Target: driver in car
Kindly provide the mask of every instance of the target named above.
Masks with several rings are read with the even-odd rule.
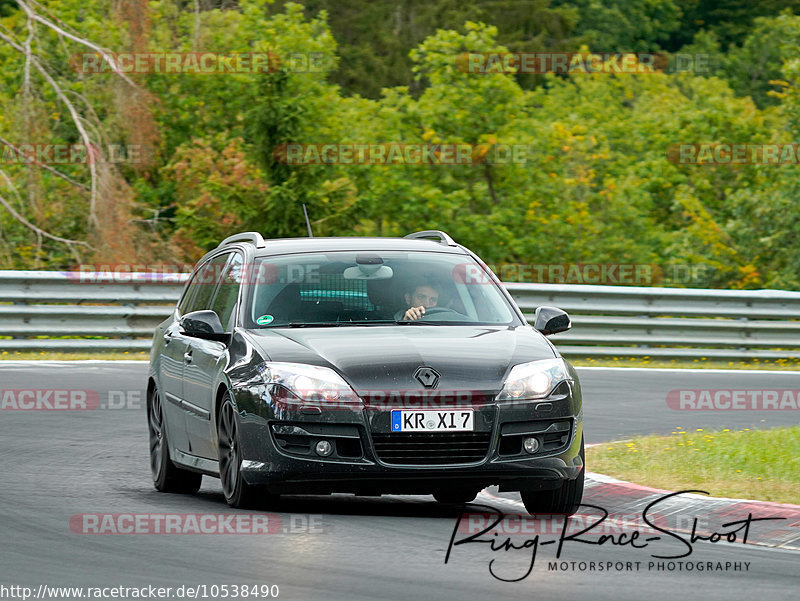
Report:
[[[409,307],[405,312],[402,308],[396,315],[396,319],[411,320],[417,320],[421,318],[425,315],[426,309],[432,308],[437,306],[441,292],[441,288],[436,282],[430,281],[426,281],[417,285],[404,294],[405,302]]]

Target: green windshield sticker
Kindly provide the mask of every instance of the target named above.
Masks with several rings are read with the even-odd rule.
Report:
[[[259,317],[258,317],[256,321],[257,324],[262,325],[267,325],[273,321],[273,316],[269,315],[263,315]]]

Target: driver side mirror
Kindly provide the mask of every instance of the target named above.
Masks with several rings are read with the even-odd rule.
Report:
[[[566,331],[571,328],[571,321],[567,313],[560,309],[553,307],[545,306],[541,306],[536,309],[533,327],[546,336],[557,333]]]
[[[185,335],[202,339],[224,342],[228,341],[229,335],[225,333],[218,315],[212,310],[201,310],[188,313],[180,319],[179,324]]]

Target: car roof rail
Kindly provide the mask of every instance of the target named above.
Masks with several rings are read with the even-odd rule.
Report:
[[[456,242],[446,233],[440,230],[422,230],[424,231],[419,231],[405,235],[404,238],[413,239],[423,239],[438,238],[440,243],[450,246],[458,246]]]
[[[229,236],[226,238],[216,247],[219,248],[232,243],[244,241],[248,241],[255,245],[257,248],[261,248],[265,247],[265,241],[261,234],[257,232],[243,232]]]

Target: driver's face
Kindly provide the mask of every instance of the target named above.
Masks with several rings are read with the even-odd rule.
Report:
[[[410,307],[424,306],[426,308],[436,307],[438,302],[438,294],[434,288],[424,285],[416,288],[412,296],[406,293],[405,298]]]

